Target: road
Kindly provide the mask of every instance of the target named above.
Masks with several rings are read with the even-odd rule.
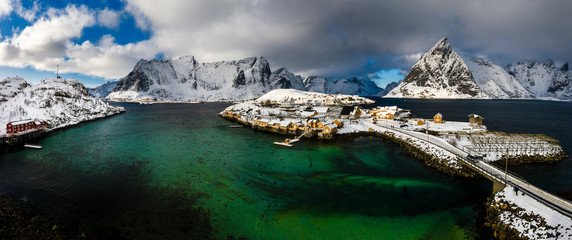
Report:
[[[369,119],[362,120],[365,125],[375,131],[382,132],[387,130],[401,133],[429,143],[452,153],[460,158],[464,165],[468,165],[480,173],[496,180],[501,183],[505,182],[505,172],[484,161],[473,162],[467,159],[469,154],[452,145],[443,139],[435,136],[413,131],[385,126],[381,123],[375,124]],[[507,172],[506,177],[506,184],[516,188],[543,204],[568,217],[572,218],[572,203],[551,194]]]

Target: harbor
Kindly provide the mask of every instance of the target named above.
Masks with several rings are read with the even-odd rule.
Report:
[[[238,104],[238,108],[230,107],[221,112],[219,116],[250,126],[254,129],[284,134],[292,134],[296,132],[273,131],[268,125],[274,116],[282,120],[288,119],[289,123],[296,122],[296,126],[308,131],[303,136],[321,139],[332,139],[337,135],[347,134],[380,136],[384,139],[397,143],[416,157],[424,161],[428,165],[453,176],[474,177],[480,175],[492,181],[492,195],[502,199],[506,194],[505,189],[519,189],[525,192],[528,200],[516,205],[524,209],[552,209],[547,211],[528,212],[529,216],[542,220],[542,225],[530,225],[539,230],[527,234],[541,236],[565,236],[572,237],[572,222],[558,220],[546,223],[545,219],[561,219],[572,218],[572,203],[526,182],[523,178],[507,171],[507,166],[504,171],[494,164],[503,161],[507,164],[518,164],[536,162],[553,162],[569,159],[557,140],[541,134],[508,134],[501,132],[489,132],[483,122],[484,118],[474,113],[467,114],[468,122],[447,121],[443,113],[438,112],[430,119],[416,118],[412,112],[395,106],[379,106],[368,109],[357,106],[329,106],[325,114],[319,115],[317,109],[324,107],[323,105],[289,105],[292,110],[286,111],[278,106],[293,101],[288,98],[282,98],[277,105],[268,104],[268,99],[265,105],[257,105],[256,102]],[[494,228],[494,236],[520,236],[525,234],[510,223],[497,219],[494,224],[488,225]],[[489,213],[495,215],[490,211],[497,211],[495,216],[503,215],[508,220],[520,222],[524,221],[522,213],[504,211],[499,213],[498,208],[490,207]],[[322,127],[327,124],[317,125],[321,121],[340,122],[334,127],[335,131],[327,131]],[[274,142],[274,144],[290,147],[294,146],[287,140],[283,142]],[[506,227],[501,229],[493,227],[500,224]],[[261,113],[271,113],[261,117]],[[324,132],[330,134],[323,138]],[[498,201],[488,205],[495,205]],[[550,227],[544,227],[545,223]]]

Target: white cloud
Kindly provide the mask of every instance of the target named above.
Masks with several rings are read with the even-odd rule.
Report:
[[[103,26],[112,29],[117,29],[119,26],[121,18],[121,14],[116,11],[111,10],[107,8],[103,9],[105,10],[100,10],[98,14],[98,23]]]
[[[33,2],[33,6],[31,8],[27,9],[23,7],[21,0],[16,0],[14,1],[13,1],[16,14],[24,19],[29,22],[33,22],[35,20],[40,9],[39,3],[36,1]]]
[[[96,45],[88,41],[78,44],[73,42],[74,39],[80,39],[83,29],[96,25],[96,13],[83,6],[79,7],[69,4],[64,10],[50,9],[31,25],[24,28],[21,32],[16,34],[0,43],[0,65],[14,67],[25,67],[30,66],[38,70],[55,71],[56,65],[60,65],[60,73],[72,72],[109,79],[124,77],[140,58],[149,58],[156,54],[157,45],[149,41],[144,41],[132,44],[120,45],[116,44],[113,36],[105,35],[98,41]]]
[[[0,0],[0,17],[2,17],[8,15],[12,12],[13,8],[11,1],[12,0]]]
[[[194,55],[199,61],[229,60],[261,55],[267,57],[274,68],[283,66],[298,74],[340,77],[371,73],[384,68],[408,69],[438,40],[447,35],[455,50],[472,55],[487,55],[499,65],[524,58],[552,57],[562,61],[571,61],[572,51],[572,29],[568,26],[572,16],[566,10],[572,8],[572,0],[550,0],[545,3],[532,0],[512,0],[504,1],[486,0],[467,3],[453,0],[413,1],[363,0],[359,1],[321,0],[247,0],[241,1],[227,0],[192,1],[180,0],[124,0],[124,10],[90,10],[85,7],[68,6],[65,10],[50,9],[39,17],[33,6],[27,16],[32,24],[20,31],[16,25],[12,37],[3,32],[5,41],[0,44],[0,66],[33,66],[39,69],[52,70],[57,64],[70,66],[64,70],[108,78],[125,77],[139,58],[150,58],[160,53],[166,56]],[[116,30],[122,30],[121,20],[130,13],[138,27],[150,35],[149,40],[118,46],[115,38],[125,40],[114,33],[77,43],[84,29],[97,25]],[[14,2],[0,0],[0,16],[9,14],[13,7],[17,11],[18,0]],[[374,64],[367,65],[373,58]]]

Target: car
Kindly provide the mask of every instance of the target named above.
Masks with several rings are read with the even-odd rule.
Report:
[[[373,124],[376,124],[376,121],[373,121]]]
[[[408,125],[407,124],[404,124],[400,125],[400,128],[408,127]]]
[[[467,156],[467,160],[471,161],[475,163],[482,160],[483,159],[483,155],[477,154],[470,154]]]

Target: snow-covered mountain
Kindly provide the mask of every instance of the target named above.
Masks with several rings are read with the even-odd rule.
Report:
[[[286,68],[280,68],[273,72],[270,77],[270,84],[269,89],[289,89],[306,90],[301,76],[295,75],[287,70]]]
[[[191,56],[159,60],[140,60],[129,75],[119,80],[116,86],[107,98],[114,100],[131,99],[145,99],[192,100],[242,100],[256,98],[274,89],[294,89],[320,92],[325,93],[338,93],[356,95],[375,95],[382,89],[369,79],[345,79],[329,81],[323,78],[309,77],[303,81],[301,77],[290,72],[284,67],[271,72],[268,61],[263,57],[246,58],[238,61],[227,61],[208,63],[199,63]]]
[[[99,98],[104,98],[111,93],[117,84],[119,82],[115,81],[109,81],[107,82],[94,88],[87,88],[89,94],[94,97]]]
[[[386,95],[392,90],[399,86],[403,80],[400,80],[396,82],[392,82],[388,84],[387,85],[383,90],[375,96],[382,97]]]
[[[50,129],[53,129],[76,124],[83,121],[91,120],[116,114],[125,111],[123,108],[111,106],[100,99],[97,99],[89,95],[87,90],[83,84],[74,79],[62,79],[58,78],[46,79],[37,84],[30,84],[20,77],[8,78],[0,82],[0,110],[2,113],[0,116],[0,126],[6,126],[7,122],[29,119],[35,119],[47,122]],[[6,128],[0,127],[0,134],[6,134]]]
[[[426,98],[486,98],[487,94],[483,93],[475,81],[470,70],[462,59],[451,47],[447,38],[443,38],[434,45],[427,53],[423,54],[419,61],[413,66],[400,85],[388,93],[385,97]]]
[[[324,93],[329,94],[341,94],[352,95],[369,96],[373,96],[377,94],[383,90],[383,89],[379,87],[370,79],[366,77],[362,78],[358,78],[333,80],[329,80],[325,78],[310,76],[303,81],[307,91],[314,92]]]
[[[507,65],[506,69],[510,75],[514,76],[521,85],[537,97],[540,98],[554,98],[564,100],[572,100],[572,71],[570,71],[567,63],[560,67],[556,66],[553,60],[549,59],[544,61],[534,61],[532,60],[520,61],[516,63]]]
[[[510,75],[505,69],[493,63],[489,60],[480,58],[473,58],[466,62],[477,84],[483,92],[492,98],[507,99],[528,99],[535,97],[517,81],[514,76]]]
[[[199,63],[191,56],[158,60],[140,60],[129,75],[121,79],[113,91],[107,97],[111,99],[140,99],[144,98],[178,100],[239,100],[255,98],[275,88],[289,88],[304,89],[301,77],[294,75],[284,68],[271,72],[268,61],[263,57],[257,57],[247,58],[236,61],[227,61],[208,63]]]

